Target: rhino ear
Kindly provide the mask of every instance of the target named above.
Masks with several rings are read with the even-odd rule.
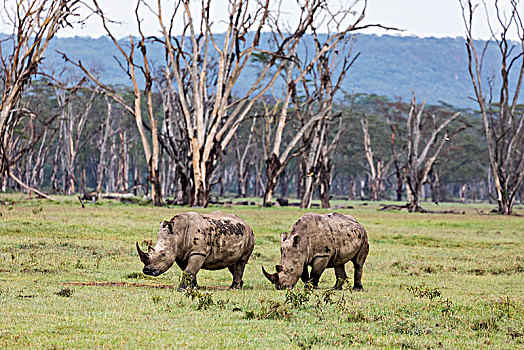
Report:
[[[294,236],[293,239],[293,247],[297,247],[299,242],[300,242],[300,236]]]
[[[173,222],[171,221],[163,221],[161,224],[161,229],[163,229],[167,227],[168,229],[169,227],[169,233],[173,234]]]
[[[281,242],[285,241],[286,240],[288,236],[288,232],[285,232],[281,234]]]
[[[275,265],[275,270],[276,268],[277,273],[280,272],[284,271],[283,270],[283,267],[280,265]]]

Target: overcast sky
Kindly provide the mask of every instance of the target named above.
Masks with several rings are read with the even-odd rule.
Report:
[[[423,37],[452,37],[463,36],[464,30],[459,0],[368,0],[365,23],[377,23],[387,26],[394,27],[405,30],[401,33],[387,32],[393,35],[413,35]],[[114,28],[116,36],[121,37],[136,33],[136,26],[134,22],[134,6],[129,6],[135,1],[129,0],[101,0],[101,5],[110,18],[121,21],[122,25]],[[104,34],[98,22],[94,19],[82,28],[69,29],[61,31],[58,35],[67,37],[76,35],[98,37]],[[475,37],[485,39],[490,35],[484,19],[479,17],[477,23]],[[157,34],[156,23],[144,13],[145,20],[144,24],[147,34]],[[227,7],[223,5],[226,0],[214,0],[216,15],[225,14]],[[499,0],[502,9],[509,10],[509,0]],[[364,31],[366,33],[385,34],[384,30],[375,29]],[[295,4],[296,0],[283,0],[284,5]],[[348,0],[333,0],[334,3],[346,3]],[[483,15],[485,10],[479,7],[478,14]],[[492,7],[495,0],[485,0]],[[287,10],[292,14],[293,10],[290,5]],[[3,32],[9,31],[4,24]],[[521,9],[524,7],[521,0]],[[494,13],[490,7],[490,13]],[[170,2],[166,0],[166,4]]]

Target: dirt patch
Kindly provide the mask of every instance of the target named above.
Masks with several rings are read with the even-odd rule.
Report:
[[[168,289],[172,289],[176,287],[175,285],[155,284],[147,284],[131,282],[112,282],[96,281],[91,282],[80,282],[62,283],[63,285],[82,286],[105,286],[128,287],[142,287],[147,288]]]

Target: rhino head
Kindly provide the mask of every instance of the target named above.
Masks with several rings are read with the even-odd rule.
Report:
[[[177,255],[177,235],[173,226],[174,226],[172,221],[163,221],[159,232],[158,233],[156,245],[153,247],[150,246],[147,253],[142,251],[139,246],[138,241],[136,244],[137,249],[140,259],[144,264],[143,273],[147,275],[157,276],[167,271],[172,266],[176,259]]]
[[[262,270],[266,278],[275,285],[276,289],[285,289],[292,288],[295,286],[302,274],[306,258],[306,244],[305,239],[299,235],[293,235],[293,230],[291,236],[284,232],[281,236],[281,260],[280,265],[275,265],[276,273],[270,275],[262,265]]]

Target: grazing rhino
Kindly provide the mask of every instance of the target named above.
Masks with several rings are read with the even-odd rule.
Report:
[[[274,284],[277,289],[293,288],[300,277],[304,283],[311,282],[314,288],[318,288],[319,279],[326,268],[334,268],[337,281],[334,288],[340,290],[347,277],[344,265],[350,260],[354,266],[354,290],[364,290],[361,281],[364,263],[369,251],[369,245],[366,229],[351,216],[334,213],[320,215],[313,213],[307,213],[298,220],[293,226],[290,234],[285,233],[281,235],[281,260],[280,265],[276,265],[276,273],[270,274],[262,267],[265,277]],[[308,266],[312,267],[310,276],[308,272]]]
[[[243,285],[242,279],[245,267],[254,247],[254,235],[252,230],[245,222],[235,215],[215,211],[209,214],[202,215],[192,212],[175,215],[170,221],[162,222],[155,247],[149,247],[148,254],[142,251],[137,242],[136,246],[141,260],[144,264],[143,273],[149,275],[157,276],[168,270],[175,262],[183,271],[183,275],[188,277],[182,279],[179,290],[187,289],[189,281],[192,287],[197,287],[196,275],[201,268],[208,270],[219,270],[227,267],[233,276],[233,281],[229,289],[241,289]]]

